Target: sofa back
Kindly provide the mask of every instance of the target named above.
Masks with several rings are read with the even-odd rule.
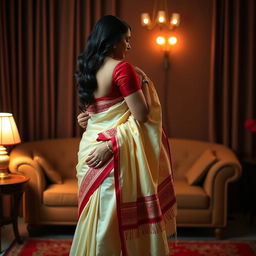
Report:
[[[11,154],[14,158],[22,155],[33,159],[34,155],[38,152],[46,158],[61,175],[64,178],[74,178],[76,174],[77,155],[79,148],[80,138],[62,138],[60,139],[54,139],[23,143],[16,146],[15,151]],[[214,151],[219,160],[225,159],[227,163],[230,158],[234,163],[233,152],[229,150],[223,145],[208,142],[184,139],[176,139],[173,138],[169,140],[172,158],[172,162],[175,179],[184,179],[187,171],[206,149],[210,149]],[[237,164],[239,167],[239,163],[237,160]]]
[[[16,146],[15,149],[11,155],[14,158],[20,155],[33,159],[37,152],[41,155],[44,156],[47,161],[60,173],[63,178],[74,178],[76,175],[76,169],[75,169],[77,162],[77,155],[79,147],[80,138],[64,138],[59,139],[52,139],[32,142],[22,143]]]
[[[234,153],[224,145],[208,142],[192,140],[184,139],[176,139],[171,138],[173,139],[169,139],[170,149],[171,149],[172,161],[174,176],[177,179],[184,179],[186,173],[196,160],[200,157],[202,153],[208,149],[212,150],[215,154],[219,162],[218,164],[221,164],[223,159],[225,159],[226,164],[229,160],[239,166],[241,166],[234,156]],[[210,167],[213,168],[214,166]]]

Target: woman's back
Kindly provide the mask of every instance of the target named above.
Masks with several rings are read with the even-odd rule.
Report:
[[[107,57],[101,67],[96,74],[97,84],[97,88],[94,93],[94,97],[96,101],[106,100],[110,100],[121,97],[125,98],[125,100],[131,112],[135,119],[144,123],[147,119],[148,111],[149,111],[148,106],[140,86],[140,77],[136,72],[133,66],[127,62],[122,60],[116,60],[112,58]]]
[[[113,73],[115,68],[120,61],[121,60],[117,60],[110,58],[106,58],[103,65],[102,64],[101,68],[97,71],[96,76],[98,86],[95,92],[94,93],[94,97],[97,98],[105,97],[111,94],[113,83]]]

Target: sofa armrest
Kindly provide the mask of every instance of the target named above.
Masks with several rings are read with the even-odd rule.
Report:
[[[14,149],[10,155],[10,161],[9,168],[10,172],[14,172],[23,174],[30,178],[28,184],[28,188],[25,194],[25,206],[23,209],[25,221],[31,223],[37,223],[40,216],[40,208],[42,204],[43,198],[43,192],[46,187],[46,180],[45,175],[43,171],[36,161],[33,160],[32,156],[30,156],[28,152],[18,149],[16,150]]]
[[[212,225],[222,227],[226,226],[227,216],[228,194],[228,183],[235,181],[240,177],[242,172],[240,163],[235,156],[232,151],[229,151],[225,159],[222,159],[212,166],[209,171],[206,177],[204,184],[204,189],[207,194],[212,198],[210,206],[212,210]]]
[[[207,175],[203,185],[204,189],[209,196],[212,197],[215,189],[216,188],[218,187],[218,182],[222,182],[224,181],[228,183],[236,180],[240,177],[242,172],[240,164],[236,158],[234,158],[234,161],[231,161],[221,160],[214,164],[210,169]]]
[[[46,182],[45,175],[43,171],[36,161],[33,160],[33,159],[26,156],[15,156],[11,155],[10,160],[9,168],[10,172],[14,172],[23,174],[28,177],[30,178],[29,183],[29,185],[33,187],[37,192],[39,192],[41,198],[43,191],[44,190],[46,186]]]

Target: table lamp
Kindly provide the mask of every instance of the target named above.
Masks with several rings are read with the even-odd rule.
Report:
[[[10,113],[0,113],[0,179],[8,178],[9,174],[8,168],[9,162],[9,158],[8,153],[5,147],[4,146],[14,145],[20,143],[21,141],[17,127],[14,119],[12,114]]]

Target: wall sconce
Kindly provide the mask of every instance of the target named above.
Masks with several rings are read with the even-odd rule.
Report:
[[[166,89],[164,104],[164,109],[167,111],[164,114],[166,122],[167,128],[168,126],[168,97],[167,99],[169,84],[170,86],[169,79],[169,72],[170,62],[169,53],[172,47],[177,44],[178,40],[175,36],[162,36],[168,34],[163,31],[163,29],[171,31],[175,29],[179,26],[180,22],[180,13],[172,13],[169,19],[168,15],[167,0],[155,0],[153,10],[152,16],[150,17],[149,13],[141,13],[141,25],[145,28],[149,30],[153,29],[157,26],[163,33],[155,39],[158,46],[160,46],[163,51],[163,57],[164,79],[164,86]]]
[[[162,29],[164,25],[170,30],[173,30],[180,25],[180,14],[178,13],[172,13],[170,20],[168,16],[167,0],[155,0],[154,5],[152,16],[152,20],[150,19],[150,15],[147,13],[142,13],[141,16],[141,25],[149,30],[152,30],[157,24],[161,30]]]
[[[180,22],[180,14],[178,13],[172,13],[170,20],[168,16],[167,0],[155,0],[154,5],[152,17],[152,21],[149,14],[150,13],[142,13],[141,16],[141,25],[149,30],[151,30],[157,25],[161,31],[165,26],[168,30],[173,30],[179,26]],[[171,46],[177,44],[177,39],[175,36],[171,36],[167,38],[166,38],[162,36],[158,36],[156,39],[156,43],[160,46],[161,46],[165,53],[164,54],[164,68],[166,71],[169,67],[169,56],[168,51],[170,51]]]

